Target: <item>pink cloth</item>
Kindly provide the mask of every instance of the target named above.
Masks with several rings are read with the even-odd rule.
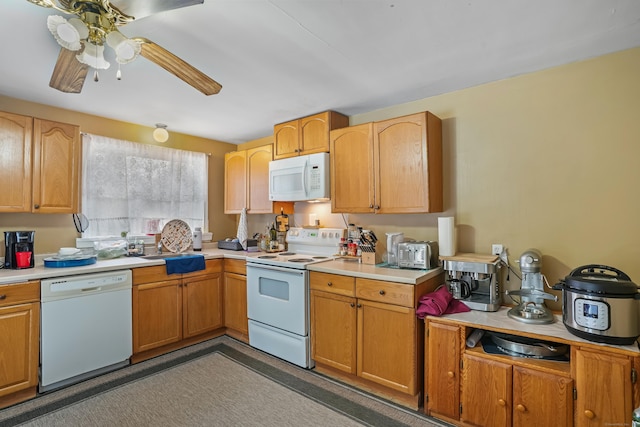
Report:
[[[439,316],[446,314],[465,312],[467,312],[471,310],[462,302],[453,298],[446,286],[442,285],[433,292],[423,295],[420,299],[416,314],[418,318],[422,319],[427,315]]]

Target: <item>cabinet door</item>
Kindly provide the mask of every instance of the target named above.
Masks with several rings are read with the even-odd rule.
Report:
[[[360,125],[334,130],[330,133],[331,202],[332,212],[374,212],[374,173],[373,150],[373,123],[366,123]]]
[[[440,119],[427,112],[415,114],[374,123],[374,157],[376,176],[375,183],[377,213],[422,213],[442,211],[442,157],[441,126]]]
[[[306,117],[299,120],[300,133],[299,154],[310,154],[322,152],[329,152],[329,133],[331,126],[331,115],[329,111]]]
[[[410,308],[374,302],[358,299],[357,360],[357,374],[361,377],[413,396],[418,392],[417,369],[417,339],[416,332],[417,328],[415,310]]]
[[[299,155],[299,123],[297,119],[292,121],[280,124],[274,126],[274,133],[273,156],[274,159],[278,159],[292,157]]]
[[[0,396],[5,396],[38,385],[39,344],[40,303],[30,303],[0,308],[0,347],[2,356],[0,366]]]
[[[187,280],[183,280],[182,288],[183,308],[183,338],[187,338],[195,336],[223,327],[222,275],[218,273],[199,277]]]
[[[80,131],[78,126],[38,119],[34,119],[33,189],[33,213],[74,213],[79,212],[80,203],[79,202],[81,147]]]
[[[228,214],[239,213],[247,206],[247,196],[246,192],[247,186],[247,177],[246,150],[225,153],[225,162],[224,213]]]
[[[3,184],[3,189],[0,193],[0,212],[31,212],[32,169],[31,165],[32,145],[32,136],[33,118],[9,113],[0,112],[0,180]]]
[[[272,145],[267,145],[254,148],[247,151],[247,177],[248,185],[247,189],[248,207],[248,213],[273,213],[273,202],[269,200],[269,163],[272,159]]]
[[[464,423],[479,426],[490,426],[495,427],[511,425],[512,417],[512,369],[511,365],[464,353],[463,358],[462,395],[462,408],[460,418]]]
[[[627,357],[587,350],[577,349],[572,361],[575,365],[577,398],[576,402],[575,421],[575,426],[631,425],[632,403],[631,360]]]
[[[317,363],[321,363],[351,374],[356,374],[356,319],[355,298],[320,291],[312,290],[310,306],[311,312],[311,339],[312,357]]]
[[[533,426],[548,427],[568,427],[573,425],[573,380],[570,378],[516,366],[513,369],[513,427]]]
[[[224,322],[226,327],[234,330],[243,335],[248,336],[247,301],[246,276],[234,273],[225,272],[224,277]]]
[[[425,405],[428,410],[428,415],[442,415],[455,420],[459,418],[460,396],[460,380],[459,376],[460,370],[460,329],[455,326],[429,322],[425,361],[426,383],[426,395],[427,401]]]
[[[180,280],[166,281],[133,286],[132,300],[133,316],[133,350],[134,354],[182,340],[182,296],[180,284]]]

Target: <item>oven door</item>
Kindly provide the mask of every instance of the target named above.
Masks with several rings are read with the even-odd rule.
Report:
[[[247,264],[247,313],[249,319],[302,336],[307,336],[309,328],[308,311],[308,271],[271,266]]]

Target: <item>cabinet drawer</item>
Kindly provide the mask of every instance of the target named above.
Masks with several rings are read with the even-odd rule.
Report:
[[[373,301],[398,305],[414,308],[414,285],[403,284],[367,279],[358,278],[356,281],[356,297]]]
[[[246,261],[237,259],[224,259],[224,272],[234,273],[242,275],[246,275]]]
[[[311,272],[310,277],[310,289],[323,291],[346,296],[355,296],[355,278],[351,277],[317,272]]]
[[[40,281],[32,281],[20,284],[2,285],[0,287],[0,307],[24,303],[27,302],[35,302],[40,300]]]
[[[135,268],[132,270],[133,284],[135,285],[145,283],[150,283],[162,281],[193,277],[222,272],[222,259],[213,259],[211,260],[206,260],[206,269],[190,273],[182,274],[176,274],[168,275],[166,272],[166,265],[161,265],[146,267]]]
[[[209,260],[206,260],[205,270],[196,271],[196,272],[181,274],[182,278],[189,278],[204,275],[212,274],[217,273],[221,273],[223,269],[223,259],[213,259]]]

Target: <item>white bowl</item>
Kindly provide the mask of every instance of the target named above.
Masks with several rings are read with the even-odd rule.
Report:
[[[80,252],[81,252],[81,250],[76,248],[70,247],[62,247],[64,248],[60,248],[58,254],[62,256],[67,256],[76,254]]]

